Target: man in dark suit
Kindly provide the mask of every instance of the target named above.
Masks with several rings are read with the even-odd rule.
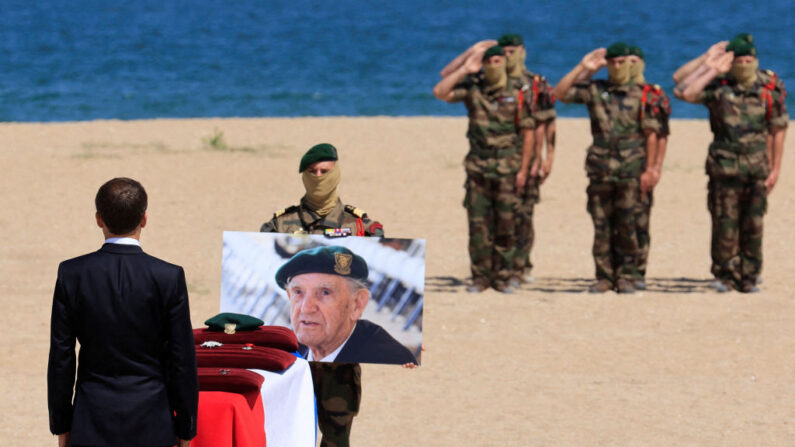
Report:
[[[309,361],[330,362],[383,363],[400,364],[417,363],[411,352],[376,324],[360,318],[369,300],[370,292],[364,284],[368,276],[368,267],[363,258],[340,246],[324,246],[301,251],[295,255],[277,271],[275,278],[278,285],[286,290],[290,300],[292,325],[301,346],[300,351]]]
[[[50,431],[58,436],[59,446],[187,446],[195,435],[198,398],[198,384],[195,353],[184,272],[182,268],[145,254],[139,244],[141,229],[146,225],[147,194],[139,182],[127,178],[114,178],[101,186],[96,196],[96,221],[105,236],[105,243],[99,251],[60,263],[54,294],[51,322],[51,340],[48,370],[48,398]],[[75,340],[81,344],[75,384]]]

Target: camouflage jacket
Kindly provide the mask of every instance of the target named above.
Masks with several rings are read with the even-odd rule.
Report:
[[[536,124],[541,124],[556,118],[556,114],[554,106],[555,98],[552,92],[552,87],[546,78],[540,75],[536,74],[524,69],[522,75],[515,79],[521,84],[524,100],[524,107],[527,107],[530,112],[531,116]]]
[[[262,225],[260,231],[265,232],[311,234],[325,234],[332,237],[345,236],[384,236],[383,227],[379,222],[370,220],[364,211],[349,205],[344,205],[339,200],[330,213],[323,217],[319,216],[313,211],[307,207],[303,199],[299,205],[295,205],[274,213],[273,218]]]
[[[593,144],[589,147],[585,167],[589,178],[607,180],[638,177],[645,169],[645,140],[644,131],[648,130],[660,134],[661,128],[659,116],[659,107],[655,108],[650,101],[643,102],[643,87],[634,83],[618,86],[613,85],[605,80],[591,80],[576,84],[569,89],[562,100],[566,103],[574,102],[587,105],[589,111]]]
[[[733,78],[725,76],[718,77],[704,88],[697,100],[708,108],[710,116],[710,124],[714,137],[708,154],[707,171],[710,175],[720,177],[744,177],[765,178],[769,173],[769,165],[766,148],[766,139],[771,128],[786,128],[789,120],[785,103],[786,92],[783,82],[771,70],[758,70],[757,80],[751,87],[747,88],[737,83]]]
[[[484,87],[477,76],[469,76],[453,90],[453,101],[463,101],[468,111],[469,125],[467,134],[470,144],[470,149],[464,162],[467,173],[475,173],[488,177],[500,177],[515,174],[520,169],[523,140],[521,131],[535,129],[535,123],[527,107],[518,107],[521,84],[515,80],[509,79],[506,87],[502,89],[491,89]]]

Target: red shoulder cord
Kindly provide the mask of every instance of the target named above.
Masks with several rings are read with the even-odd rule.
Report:
[[[518,130],[519,124],[519,118],[520,114],[523,104],[524,97],[522,89],[519,89],[518,98],[518,105],[516,114],[515,119],[515,126]]]
[[[646,84],[643,89],[642,94],[640,111],[639,116],[639,120],[642,124],[642,122],[644,118],[645,107],[648,100],[647,96],[648,92],[652,90],[652,88],[650,85]]]
[[[359,236],[365,236],[365,230],[363,222],[361,218],[358,218],[356,221],[357,232],[356,235]]]
[[[766,109],[766,120],[770,121],[772,114],[773,101],[771,92],[775,89],[775,83],[777,76],[776,74],[773,74],[769,83],[768,83],[763,86],[762,94],[761,94],[763,102],[765,102],[767,106]]]

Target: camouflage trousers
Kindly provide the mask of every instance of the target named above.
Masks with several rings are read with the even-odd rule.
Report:
[[[710,271],[713,277],[717,278],[720,271],[720,267],[718,259],[719,255],[718,253],[719,247],[717,240],[718,230],[718,220],[714,210],[714,184],[715,182],[711,176],[707,184],[708,189],[707,207],[710,214],[711,222],[711,233],[710,250],[711,262]]]
[[[519,204],[519,196],[515,191],[515,177],[511,175],[492,178],[468,171],[464,204],[467,210],[469,225],[469,250],[473,282],[482,287],[493,287],[499,290],[505,288],[513,272],[513,263],[516,251],[516,231],[515,214]]]
[[[648,258],[650,247],[650,214],[653,203],[653,194],[650,192],[646,194],[641,194],[637,204],[635,219],[636,219],[636,234],[638,245],[638,256],[636,262],[637,274],[637,278],[641,279],[645,278]]]
[[[535,205],[539,200],[539,182],[537,177],[533,178],[529,178],[526,186],[519,198],[519,205],[514,216],[515,218],[517,245],[517,251],[513,261],[513,270],[512,277],[519,279],[525,274],[530,272],[533,266],[530,260],[530,254],[534,240],[533,214]]]
[[[594,225],[594,240],[592,252],[595,264],[595,275],[597,279],[605,279],[614,283],[619,279],[631,280],[637,277],[638,241],[637,242],[636,214],[640,191],[640,185],[638,177],[629,179],[611,180],[592,179],[587,189],[588,201],[587,207]]]
[[[738,289],[746,285],[754,285],[761,271],[762,265],[762,249],[763,219],[767,206],[765,179],[712,178],[712,194],[709,194],[710,205],[713,215],[712,235],[714,262],[717,266],[717,279],[733,282]]]
[[[361,369],[359,364],[309,362],[312,376],[317,407],[317,420],[322,436],[321,447],[338,447],[349,446],[349,440],[353,419],[358,414],[361,397]]]

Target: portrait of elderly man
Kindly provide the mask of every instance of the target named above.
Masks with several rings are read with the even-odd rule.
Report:
[[[277,271],[275,278],[278,285],[285,290],[289,298],[291,323],[300,344],[300,352],[310,361],[346,363],[383,363],[396,364],[417,363],[414,355],[377,324],[360,318],[370,298],[370,293],[365,284],[369,271],[365,260],[348,249],[340,246],[325,246],[299,251]]]

